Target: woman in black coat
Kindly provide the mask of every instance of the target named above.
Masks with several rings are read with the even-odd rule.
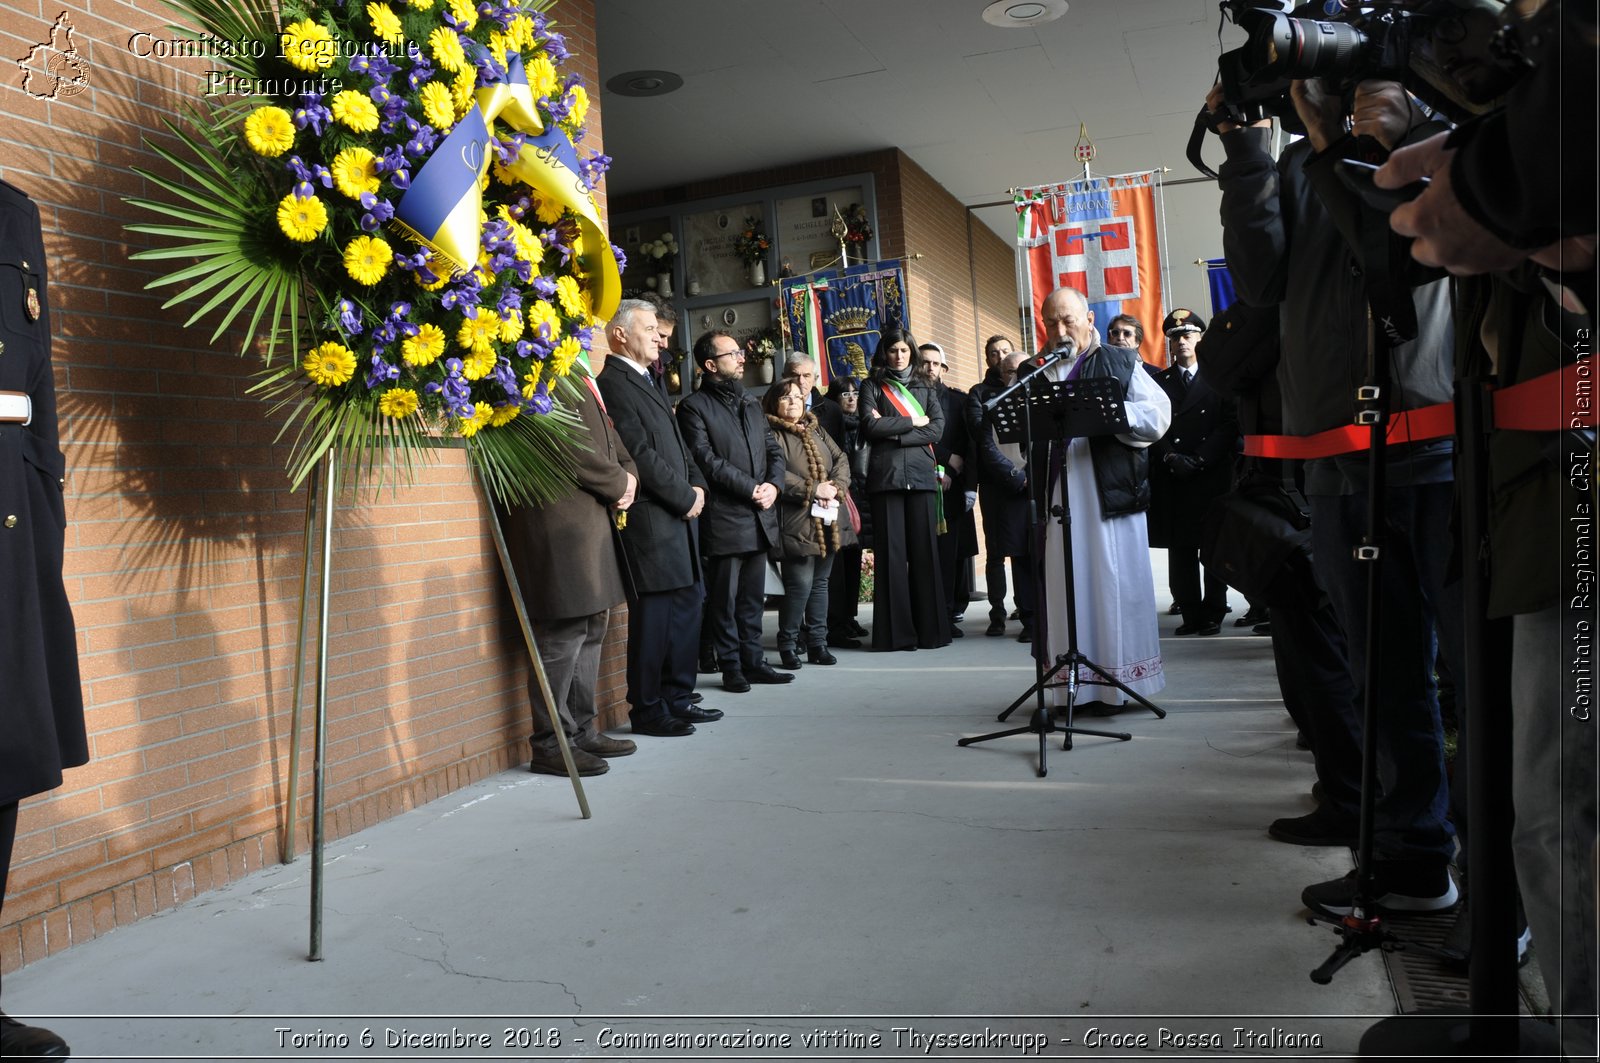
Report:
[[[903,329],[887,329],[880,338],[868,380],[862,385],[859,403],[860,433],[868,452],[866,486],[871,502],[875,556],[874,619],[871,648],[875,651],[941,647],[950,644],[949,618],[938,560],[938,482],[932,445],[942,437],[945,412],[933,386],[913,373],[914,339]]]

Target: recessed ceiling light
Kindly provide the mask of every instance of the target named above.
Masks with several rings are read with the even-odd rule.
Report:
[[[1063,16],[1068,10],[1068,0],[996,0],[984,9],[983,18],[986,23],[1003,28],[1025,28],[1056,20]]]
[[[662,70],[636,70],[615,75],[606,82],[606,90],[619,95],[637,97],[662,96],[683,87],[683,79],[673,72]]]

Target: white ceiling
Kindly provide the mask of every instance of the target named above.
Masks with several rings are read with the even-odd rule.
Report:
[[[1217,67],[1219,11],[1215,0],[1074,0],[1063,19],[1028,29],[993,28],[980,17],[988,0],[598,0],[597,29],[601,84],[625,70],[666,69],[681,75],[685,85],[667,97],[637,98],[602,91],[604,149],[615,159],[606,186],[615,195],[829,156],[897,146],[968,206],[1008,200],[1008,188],[1069,179],[1083,171],[1072,155],[1082,121],[1097,150],[1092,172],[1110,174],[1169,166],[1169,181],[1198,177],[1183,159],[1184,143]],[[975,215],[1003,236],[1014,233],[1014,213],[1008,205],[978,209]],[[1222,37],[1230,48],[1241,38],[1230,24]]]

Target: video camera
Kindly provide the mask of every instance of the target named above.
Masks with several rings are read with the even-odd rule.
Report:
[[[1243,125],[1270,115],[1292,119],[1295,113],[1288,94],[1291,81],[1318,77],[1345,85],[1371,78],[1407,82],[1414,36],[1430,32],[1433,18],[1396,6],[1351,10],[1346,21],[1328,21],[1290,16],[1283,6],[1262,6],[1258,0],[1222,0],[1222,11],[1249,36],[1245,44],[1219,57],[1219,74],[1231,120]]]

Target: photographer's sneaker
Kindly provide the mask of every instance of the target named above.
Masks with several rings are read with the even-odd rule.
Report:
[[[1400,862],[1379,862],[1374,869],[1373,895],[1370,899],[1374,909],[1381,912],[1432,912],[1449,910],[1458,903],[1459,893],[1446,865],[1420,861]],[[1309,886],[1302,892],[1301,901],[1309,909],[1334,918],[1342,918],[1352,912],[1360,871],[1353,870],[1342,878]]]

